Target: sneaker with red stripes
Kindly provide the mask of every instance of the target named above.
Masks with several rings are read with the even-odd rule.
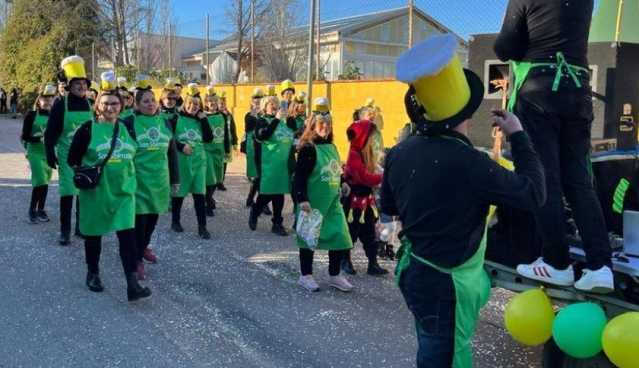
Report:
[[[561,286],[572,286],[574,283],[574,274],[572,266],[570,266],[563,270],[559,270],[544,262],[543,258],[540,258],[531,264],[523,264],[517,266],[517,272],[524,277],[550,284]]]

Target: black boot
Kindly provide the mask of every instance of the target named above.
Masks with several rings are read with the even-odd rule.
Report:
[[[36,215],[37,215],[38,220],[41,222],[49,222],[50,220],[47,214],[44,210],[39,210]]]
[[[171,206],[172,220],[171,229],[175,232],[180,233],[185,232],[180,222],[181,214],[181,209],[183,201],[183,198],[173,197],[171,201]]]
[[[37,215],[37,213],[33,210],[29,210],[28,218],[28,222],[31,224],[38,224],[39,222]]]
[[[280,236],[288,236],[289,234],[285,227],[281,224],[273,224],[272,227],[272,233],[273,233]]]
[[[222,182],[217,184],[217,189],[223,191],[227,191],[227,189],[224,184],[224,182],[223,184]]]
[[[99,273],[94,273],[89,271],[88,273],[87,271],[86,281],[86,285],[90,291],[95,292],[102,292],[104,289],[99,276]]]
[[[174,232],[181,233],[185,231],[180,223],[181,222],[172,222],[171,227],[171,228]]]
[[[367,270],[367,274],[375,276],[379,276],[383,275],[388,274],[388,270],[387,270],[383,268],[378,264],[376,260],[369,260],[368,268]]]
[[[62,246],[66,246],[70,244],[70,232],[61,232],[59,239],[59,244]]]
[[[256,205],[252,205],[250,213],[248,222],[250,230],[255,231],[257,227],[258,218],[259,214],[257,209],[256,211]]]
[[[212,237],[206,228],[206,226],[199,225],[198,228],[198,233],[201,239],[209,239]]]
[[[207,218],[208,217],[213,217],[215,216],[214,211],[214,207],[209,207],[208,205],[205,211],[206,213]]]
[[[148,287],[143,287],[138,283],[137,274],[134,272],[126,275],[127,285],[127,297],[129,302],[132,302],[150,297],[152,293]]]
[[[357,273],[353,266],[352,262],[349,254],[349,256],[342,259],[341,262],[341,270],[345,273],[350,275],[354,275]]]

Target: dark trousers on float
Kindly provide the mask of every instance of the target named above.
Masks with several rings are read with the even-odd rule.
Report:
[[[116,232],[119,244],[119,252],[125,275],[129,275],[134,272],[135,272],[137,264],[136,256],[137,252],[136,245],[136,235],[134,229],[128,229]],[[102,236],[85,236],[85,257],[89,273],[99,273],[99,264],[102,246],[101,245]]]
[[[143,255],[150,242],[151,237],[155,229],[159,216],[158,214],[140,214],[136,216],[135,224],[136,244],[137,252],[136,256],[136,260],[141,263]]]
[[[313,265],[314,251],[307,248],[300,248],[299,253],[300,267],[302,276],[311,275],[313,274]],[[329,262],[329,276],[338,276],[340,272],[340,265],[341,261],[345,254],[348,250],[328,250]]]
[[[571,262],[568,245],[565,240],[565,216],[563,195],[569,204],[582,239],[587,260],[586,267],[595,271],[605,265],[611,266],[611,251],[605,222],[601,206],[593,185],[593,178],[590,160],[591,138],[591,129],[593,118],[592,97],[587,78],[582,78],[583,88],[578,88],[570,77],[564,77],[557,93],[552,91],[554,72],[550,75],[536,74],[532,72],[520,91],[514,113],[519,117],[525,130],[529,135],[545,169],[547,192],[547,201],[535,214],[536,223],[542,239],[542,254],[546,262],[558,269],[565,269]]]
[[[202,227],[206,227],[205,204],[205,194],[192,194],[194,205],[198,226]],[[184,199],[184,197],[172,197],[171,207],[172,215],[172,219],[173,223],[180,223],[181,214],[181,210]]]
[[[42,186],[33,187],[30,205],[30,212],[40,211],[44,210],[45,205],[48,192],[48,185],[40,185]]]
[[[353,209],[352,222],[348,222],[349,233],[354,245],[358,240],[362,243],[364,250],[369,262],[373,263],[377,262],[377,254],[376,231],[375,227],[377,222],[377,218],[371,208],[367,208],[364,217],[364,223],[360,222],[362,211],[361,209]],[[347,258],[350,259],[350,250],[346,250]],[[347,216],[350,210],[349,208],[345,208]]]
[[[282,215],[284,204],[285,199],[284,194],[259,194],[256,201],[254,205],[253,211],[256,211],[256,213],[261,213],[262,209],[271,202],[273,211],[272,222],[275,225],[282,225],[283,221]]]
[[[427,265],[412,260],[410,264],[402,274],[399,285],[401,291],[407,305],[414,317],[418,344],[417,361],[417,368],[448,368],[452,366],[455,348],[455,333],[456,329],[455,316],[456,300],[452,276],[438,271]]]
[[[61,196],[60,199],[60,229],[62,234],[69,234],[71,230],[71,217],[73,205],[73,200],[74,196]],[[76,230],[79,234],[79,197],[76,196]]]

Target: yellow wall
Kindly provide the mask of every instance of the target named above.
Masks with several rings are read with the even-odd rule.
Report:
[[[409,121],[405,111],[403,99],[408,87],[403,83],[395,81],[336,81],[334,82],[317,82],[313,84],[313,99],[322,95],[329,99],[333,118],[335,142],[340,152],[341,158],[345,161],[348,148],[348,142],[346,136],[346,129],[352,121],[352,115],[355,109],[362,106],[368,97],[375,98],[375,104],[381,108],[384,122],[384,126],[382,130],[385,146],[392,147],[400,129]],[[244,84],[240,85],[219,85],[215,86],[217,92],[226,91],[229,108],[233,113],[236,122],[239,138],[244,134],[244,116],[250,107],[250,96],[255,87],[266,88],[263,84]],[[307,91],[306,83],[295,83],[296,92]],[[202,87],[203,96],[206,90]],[[159,96],[158,90],[155,96]]]

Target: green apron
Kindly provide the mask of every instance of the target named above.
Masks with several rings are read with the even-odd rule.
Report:
[[[567,62],[562,52],[558,52],[556,55],[556,63],[518,62],[512,62],[515,79],[514,87],[507,106],[508,111],[513,112],[515,107],[519,92],[527,79],[528,76],[532,69],[537,68],[548,68],[552,70],[556,69],[555,77],[552,88],[552,92],[557,92],[562,78],[569,76],[578,88],[581,88],[582,84],[579,78],[585,73],[589,75],[590,71],[589,69],[567,63]]]
[[[289,129],[284,122],[280,120],[273,134],[266,140],[262,142],[261,153],[261,167],[260,190],[260,194],[287,194],[291,192],[291,183],[288,163],[289,157],[294,141],[294,132]],[[270,123],[275,117],[263,117]]]
[[[177,114],[174,110],[174,112],[165,111],[161,111],[159,115],[164,119],[168,121],[170,121],[176,117],[177,115]]]
[[[138,147],[134,162],[137,182],[136,201],[136,214],[161,214],[167,212],[169,207],[171,186],[170,186],[167,151],[172,137],[172,132],[167,126],[167,122],[159,116],[148,116],[140,114],[135,116],[134,126]]]
[[[48,184],[51,178],[52,170],[48,165],[45,150],[44,144],[42,141],[37,143],[27,143],[26,146],[27,149],[26,156],[28,160],[31,172],[31,183],[33,187],[36,187]],[[31,132],[32,137],[43,139],[44,132],[48,121],[48,116],[37,113],[36,114]]]
[[[133,112],[134,111],[133,108],[129,107],[127,107],[120,113],[119,117],[120,119],[124,119],[134,115]]]
[[[203,145],[201,126],[200,122],[196,119],[180,115],[178,119],[175,131],[175,136],[178,142],[190,145],[192,149],[192,155],[187,155],[182,152],[178,152],[178,158],[180,181],[180,191],[173,196],[178,197],[186,197],[189,193],[196,194],[205,194],[206,178],[206,156]]]
[[[135,174],[134,158],[136,154],[136,144],[122,123],[119,128],[119,134],[113,154],[103,169],[99,183],[95,189],[80,190],[79,194],[80,212],[80,230],[83,235],[90,236],[101,236],[111,232],[134,228],[135,216],[136,172]],[[114,126],[108,123],[97,123],[93,122],[91,128],[91,140],[82,161],[82,165],[97,165],[107,154],[110,149]]]
[[[225,125],[224,115],[217,113],[206,116],[213,135],[213,141],[209,143],[205,143],[204,147],[206,154],[206,185],[211,186],[223,181],[224,173],[225,147],[224,149]]]
[[[305,116],[297,116],[295,119],[296,126],[296,130],[298,131],[302,129],[305,125],[305,120],[306,120]]]
[[[82,124],[92,119],[93,115],[92,110],[82,111],[68,111],[68,97],[64,97],[64,101],[65,109],[64,113],[63,130],[56,147],[58,163],[59,185],[59,192],[60,196],[70,196],[77,195],[78,191],[73,182],[74,171],[67,162],[70,146],[76,131]]]
[[[255,159],[254,136],[254,131],[246,132],[246,176],[249,178],[254,178],[258,177],[256,164]]]
[[[351,249],[353,245],[343,209],[340,202],[341,176],[342,171],[340,158],[335,145],[330,144],[315,145],[317,157],[315,166],[308,180],[308,196],[311,207],[319,210],[323,217],[317,249],[326,250],[338,250]],[[297,241],[298,247],[307,248],[306,243],[298,236]],[[296,209],[297,216],[300,209]]]

